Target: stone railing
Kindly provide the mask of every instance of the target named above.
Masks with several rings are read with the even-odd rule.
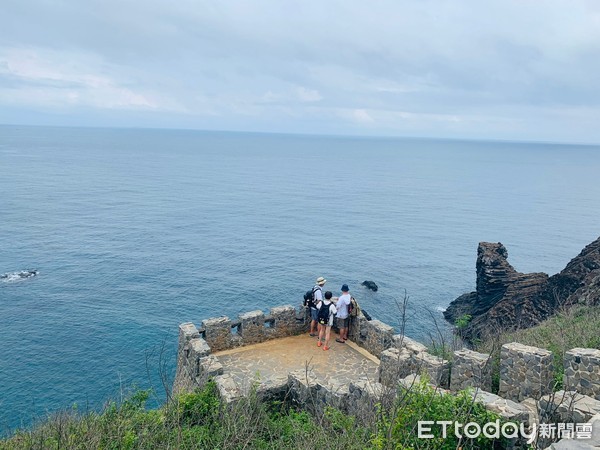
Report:
[[[211,353],[299,334],[305,331],[307,327],[307,318],[304,308],[296,309],[291,304],[272,308],[267,316],[259,310],[241,314],[235,321],[225,317],[211,318],[203,321],[199,329],[192,323],[185,323],[180,325],[176,376],[174,384],[174,391],[187,390],[197,386],[201,386],[208,377],[214,377],[223,373],[222,365]]]
[[[405,336],[395,334],[392,327],[377,320],[368,320],[362,315],[352,320],[349,332],[350,339],[380,360],[378,380],[358,380],[353,384],[336,386],[331,383],[308,382],[302,373],[288,373],[288,379],[275,386],[261,385],[258,392],[265,396],[275,398],[289,397],[293,401],[318,414],[326,405],[336,406],[345,411],[355,412],[359,403],[371,405],[381,403],[381,392],[393,392],[425,374],[429,384],[445,392],[455,392],[471,388],[475,399],[505,418],[529,424],[551,420],[584,423],[600,413],[600,350],[577,348],[567,351],[564,360],[564,391],[554,392],[554,359],[552,353],[544,349],[513,343],[503,345],[500,354],[499,395],[492,394],[492,371],[490,355],[464,349],[454,352],[451,362],[429,353],[427,347]],[[173,390],[188,390],[201,385],[209,378],[214,378],[223,400],[234,401],[242,395],[231,376],[225,372],[214,352],[299,334],[308,331],[310,318],[304,308],[295,309],[291,304],[271,309],[267,316],[261,311],[254,311],[240,315],[235,321],[226,317],[203,320],[200,329],[191,323],[180,324],[177,372]],[[362,414],[370,409],[361,407]]]
[[[566,389],[574,390],[578,392],[600,400],[600,350],[596,349],[575,348],[565,353],[564,366],[565,370],[563,383]]]
[[[394,328],[378,320],[368,320],[364,315],[360,314],[359,316],[352,319],[350,324],[348,338],[376,357],[380,357],[381,353],[393,345]]]
[[[227,317],[222,317],[207,319],[202,322],[199,332],[213,352],[259,343],[267,340],[300,334],[306,329],[305,313],[303,309],[296,309],[291,304],[272,308],[267,316],[263,311],[258,310],[241,314],[236,320],[232,320]]]
[[[553,356],[550,351],[517,343],[502,345],[500,357],[500,376],[499,395],[515,401],[521,401],[527,398],[533,398],[538,399],[547,394],[552,392],[554,383],[554,371]]]

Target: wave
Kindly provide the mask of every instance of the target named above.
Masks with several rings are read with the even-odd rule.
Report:
[[[9,283],[10,282],[16,282],[23,281],[30,278],[37,276],[40,272],[37,270],[25,270],[17,272],[7,273],[0,275],[0,281]]]

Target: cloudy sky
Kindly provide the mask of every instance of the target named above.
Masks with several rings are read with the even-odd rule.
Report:
[[[0,9],[0,123],[62,125],[156,127],[331,134],[414,136],[584,142],[600,143],[600,0],[446,0],[300,1],[272,0],[220,1],[184,0],[3,0]]]

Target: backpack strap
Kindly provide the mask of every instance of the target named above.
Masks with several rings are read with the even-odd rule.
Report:
[[[315,295],[316,291],[321,291],[322,294],[322,288],[320,286],[316,285],[317,286],[313,287],[312,294],[313,298],[313,302],[315,299]]]

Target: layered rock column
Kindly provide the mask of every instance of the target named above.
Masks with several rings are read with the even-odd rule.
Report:
[[[547,350],[518,343],[510,343],[502,346],[501,351],[499,396],[518,402],[531,398],[538,399],[547,394],[551,393],[553,389],[554,379],[553,373],[554,369],[552,353]]]

